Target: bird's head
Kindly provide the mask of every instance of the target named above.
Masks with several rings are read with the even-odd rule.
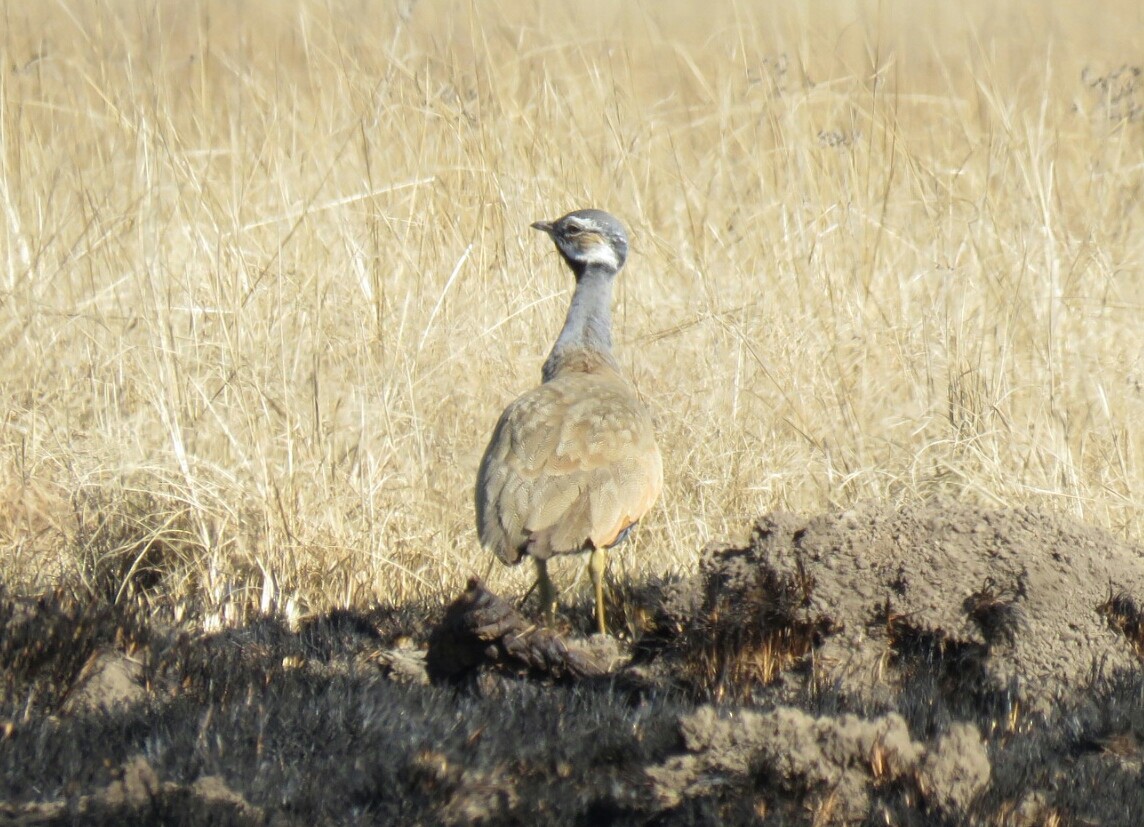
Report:
[[[590,268],[602,270],[614,275],[624,266],[628,252],[628,239],[623,225],[609,213],[594,209],[576,210],[554,221],[537,221],[530,226],[546,233],[552,238],[561,254],[578,279]]]

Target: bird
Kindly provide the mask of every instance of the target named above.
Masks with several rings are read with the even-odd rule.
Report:
[[[628,235],[618,219],[600,209],[579,209],[552,221],[537,221],[530,226],[548,235],[576,279],[565,322],[542,368],[542,383],[515,399],[500,415],[479,466],[475,489],[476,522],[481,545],[507,565],[516,565],[526,556],[535,560],[541,604],[551,623],[556,613],[556,596],[546,563],[554,556],[587,552],[594,591],[596,629],[606,635],[603,583],[608,549],[621,543],[657,500],[663,485],[663,463],[649,412],[621,371],[612,351],[611,307],[613,283],[628,258]]]

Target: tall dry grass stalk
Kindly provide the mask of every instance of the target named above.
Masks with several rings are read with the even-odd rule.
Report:
[[[565,310],[571,279],[528,222],[587,205],[611,209],[632,227],[633,256],[618,285],[617,350],[655,416],[668,473],[662,502],[612,564],[621,576],[687,569],[706,540],[736,534],[769,508],[811,512],[869,499],[894,503],[937,495],[1064,510],[1137,540],[1144,538],[1144,77],[1144,12],[1138,1],[1072,2],[609,3],[216,2],[8,3],[0,43],[0,431],[2,565],[8,585],[30,589],[77,572],[96,590],[199,601],[220,621],[259,607],[310,610],[365,601],[440,598],[489,566],[472,529],[471,480],[497,413],[533,382]],[[532,571],[493,567],[493,586],[522,590]]]

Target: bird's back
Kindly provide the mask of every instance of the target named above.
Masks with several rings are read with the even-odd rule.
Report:
[[[619,374],[609,356],[587,353],[579,357],[571,354],[567,363],[550,380],[519,397],[502,414],[481,463],[476,488],[476,509],[480,541],[507,563],[516,563],[525,553],[542,560],[554,555],[610,546],[652,506],[662,487],[663,470],[650,416],[632,388]]]

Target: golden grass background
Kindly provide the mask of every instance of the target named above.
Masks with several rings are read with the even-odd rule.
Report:
[[[502,406],[533,383],[565,311],[572,279],[529,222],[588,205],[612,210],[632,229],[633,253],[617,288],[616,348],[656,418],[667,473],[663,499],[611,564],[618,576],[688,570],[705,541],[737,535],[767,509],[813,512],[871,499],[892,504],[936,495],[1061,510],[1137,541],[1144,539],[1144,81],[1144,8],[1137,2],[808,2],[364,2],[360,0],[8,3],[0,6],[0,396],[0,563],[9,586],[35,590],[73,573],[112,595],[199,602],[215,620],[233,620],[258,607],[298,612],[376,600],[443,599],[490,565],[472,529],[471,485],[482,450]],[[495,566],[491,585],[523,592],[532,570]],[[568,585],[579,563],[555,574]]]

